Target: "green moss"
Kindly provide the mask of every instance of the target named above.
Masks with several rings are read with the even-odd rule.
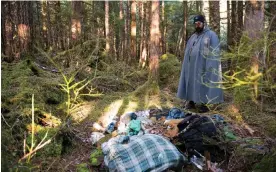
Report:
[[[274,148],[274,152],[272,152],[269,154],[263,157],[260,162],[256,163],[253,168],[253,171],[256,172],[274,172],[276,169],[276,151]]]
[[[93,150],[90,156],[90,161],[92,165],[93,166],[97,166],[101,164],[101,161],[100,160],[103,156],[102,150],[99,148],[94,150]]]
[[[118,114],[123,114],[125,109],[126,109],[130,101],[130,99],[128,95],[124,97],[126,98],[123,99],[123,102],[118,112]]]
[[[252,149],[246,149],[241,146],[240,146],[232,153],[234,157],[233,158],[233,163],[235,164],[232,168],[231,170],[234,171],[252,171],[253,165],[258,162],[263,158],[263,155]]]
[[[242,87],[238,87],[234,88],[234,102],[238,104],[245,103],[243,102],[253,100],[251,99],[252,97],[252,92],[247,90],[250,90],[249,86],[244,86]]]
[[[54,104],[58,104],[64,101],[64,94],[57,86],[61,80],[60,76],[47,71],[42,70],[36,66],[29,60],[24,60],[17,63],[3,63],[2,66],[2,97],[1,95],[2,102],[9,104],[11,109],[18,110],[23,109],[27,107],[30,107],[31,103],[31,95],[34,94],[35,96],[35,106],[47,110],[55,111],[55,108],[49,107]],[[20,107],[16,109],[12,107]]]
[[[79,172],[89,172],[88,165],[85,163],[80,163],[82,164],[78,164],[76,167],[76,171]]]
[[[171,88],[175,91],[176,88],[174,87],[177,87],[180,74],[181,70],[181,64],[177,58],[177,57],[171,54],[165,54],[161,56],[159,71],[160,83],[160,85],[164,87],[166,86],[173,87]]]

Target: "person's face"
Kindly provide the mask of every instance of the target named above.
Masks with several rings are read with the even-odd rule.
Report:
[[[198,21],[194,23],[196,32],[198,32],[198,33],[202,31],[204,26],[203,22]]]

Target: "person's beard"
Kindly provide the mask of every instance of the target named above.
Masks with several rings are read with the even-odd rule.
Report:
[[[201,33],[203,30],[203,26],[202,28],[200,27],[196,27],[195,30],[196,33]]]

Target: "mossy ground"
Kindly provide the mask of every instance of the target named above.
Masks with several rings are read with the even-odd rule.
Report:
[[[72,121],[70,125],[70,130],[64,132],[59,130],[59,128],[49,128],[49,137],[58,133],[53,143],[40,150],[33,158],[30,165],[20,164],[28,169],[33,169],[33,171],[65,171],[69,169],[77,171],[85,171],[91,169],[90,154],[95,147],[88,143],[82,141],[83,138],[89,138],[93,122],[97,122],[100,117],[106,113],[110,113],[115,106],[117,111],[111,112],[117,115],[125,114],[125,112],[145,110],[152,108],[162,108],[181,107],[181,102],[175,95],[177,90],[179,77],[181,68],[181,64],[176,57],[170,54],[162,55],[160,60],[159,83],[148,82],[148,76],[147,69],[138,69],[119,62],[111,63],[99,62],[96,72],[92,67],[96,65],[91,64],[89,70],[85,69],[78,72],[76,79],[81,80],[85,78],[94,78],[91,84],[95,89],[104,94],[99,97],[82,97],[81,107],[90,106],[90,110],[85,117],[80,120]],[[64,111],[66,95],[60,89],[58,84],[63,82],[60,74],[42,70],[29,60],[25,60],[18,63],[2,63],[2,103],[1,107],[4,120],[2,120],[2,169],[8,169],[12,167],[22,170],[17,163],[18,159],[23,156],[23,148],[24,133],[29,137],[28,126],[31,122],[31,95],[35,93],[35,108],[37,112],[45,114],[50,114],[60,119],[64,123],[65,112]],[[257,106],[246,97],[241,90],[225,92],[226,98],[226,102],[215,109],[210,113],[219,113],[228,118],[233,122],[239,124],[246,123],[262,134],[262,136],[269,136],[274,139],[276,138],[276,117],[273,110],[269,111],[276,104],[271,101],[264,102],[261,106]],[[254,168],[260,171],[264,166],[273,167],[274,153],[263,157],[255,164]],[[42,127],[42,130],[35,135],[37,140],[41,140],[48,128],[39,124],[38,113],[36,117],[37,130]],[[65,142],[72,142],[71,146],[64,145]],[[243,96],[233,98],[234,93]],[[102,142],[111,137],[110,135],[100,141]]]

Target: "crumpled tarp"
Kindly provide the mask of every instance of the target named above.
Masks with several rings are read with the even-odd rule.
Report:
[[[161,136],[150,134],[146,134],[141,136],[132,136],[127,144],[122,144],[121,139],[122,136],[118,136],[109,140],[109,141],[102,144],[102,149],[105,156],[105,164],[109,169],[111,171],[118,171],[122,172],[127,171],[127,172],[144,171],[151,171],[153,172],[158,171],[162,171],[172,167],[176,167],[183,163],[186,159],[170,141]]]

